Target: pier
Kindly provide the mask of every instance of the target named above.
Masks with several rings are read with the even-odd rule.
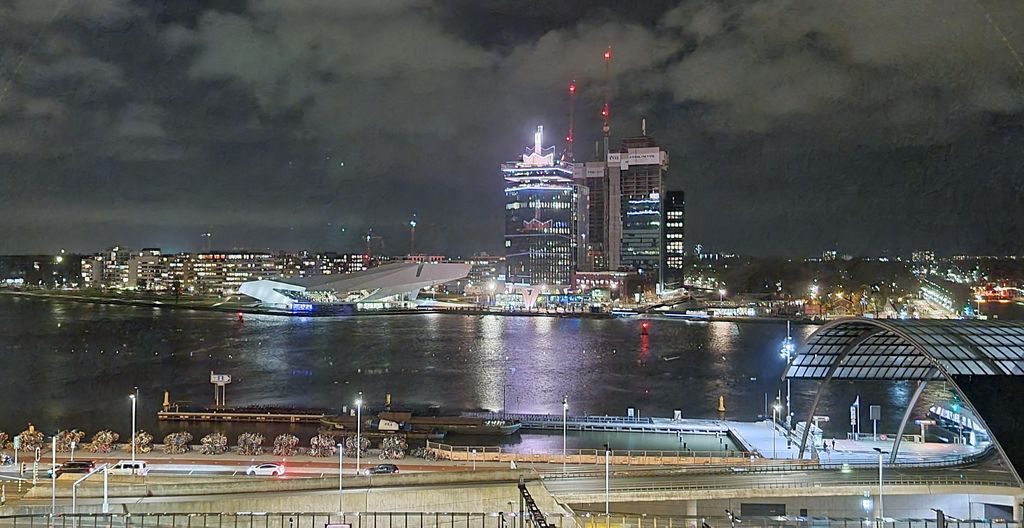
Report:
[[[165,421],[210,422],[257,422],[280,423],[319,423],[328,416],[324,413],[310,412],[278,412],[271,410],[266,411],[254,410],[233,410],[229,409],[223,410],[206,409],[191,411],[180,411],[162,410],[157,413],[158,420]]]
[[[696,419],[675,419],[651,417],[641,418],[617,416],[568,416],[565,420],[565,429],[575,431],[591,431],[637,433],[689,434],[700,435],[721,435],[730,433],[728,425],[721,421]],[[554,430],[561,431],[563,427],[563,419],[561,415],[500,413],[464,413],[463,416],[491,420],[504,419],[521,421],[523,430]]]

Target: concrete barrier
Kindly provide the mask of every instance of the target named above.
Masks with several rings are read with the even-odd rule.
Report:
[[[178,477],[163,476],[150,481],[148,477],[127,477],[122,481],[112,481],[108,491],[110,497],[143,497],[243,494],[252,493],[336,490],[338,486],[338,477],[281,479],[254,477],[245,478],[195,477]],[[526,481],[539,480],[539,475],[533,469],[511,470],[490,470],[411,473],[404,474],[367,476],[363,475],[345,475],[342,486],[349,489],[364,489],[409,487],[470,485],[488,483],[517,483],[521,477]],[[102,477],[96,476],[80,485],[77,494],[80,498],[94,498],[102,496]],[[50,486],[38,485],[26,493],[27,498],[50,498]],[[56,497],[67,498],[71,496],[70,480],[57,487]]]

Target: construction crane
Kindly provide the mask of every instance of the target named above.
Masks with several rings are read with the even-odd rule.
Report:
[[[609,45],[603,55],[605,67],[605,99],[601,114],[603,119],[602,131],[603,135],[604,157],[607,159],[609,149],[610,127],[610,87],[611,81],[610,66],[612,58],[612,47]]]
[[[569,128],[566,137],[566,150],[562,160],[570,162],[575,161],[573,150],[575,136],[574,131],[574,115],[576,87],[576,82],[574,79],[569,85],[568,89],[569,97]]]

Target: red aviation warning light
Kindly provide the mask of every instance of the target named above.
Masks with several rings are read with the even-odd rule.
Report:
[[[609,105],[606,103],[603,107],[601,113],[602,117],[607,118],[609,117]]]
[[[611,60],[612,56],[612,50],[611,46],[609,46],[604,53],[604,60],[607,62]]]
[[[570,83],[569,87],[569,91],[570,95],[571,95],[575,94],[576,90],[576,85],[574,81]]]

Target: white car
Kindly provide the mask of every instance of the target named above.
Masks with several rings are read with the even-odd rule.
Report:
[[[283,476],[285,473],[285,466],[283,465],[271,463],[264,463],[250,466],[246,471],[246,475],[265,476]]]

